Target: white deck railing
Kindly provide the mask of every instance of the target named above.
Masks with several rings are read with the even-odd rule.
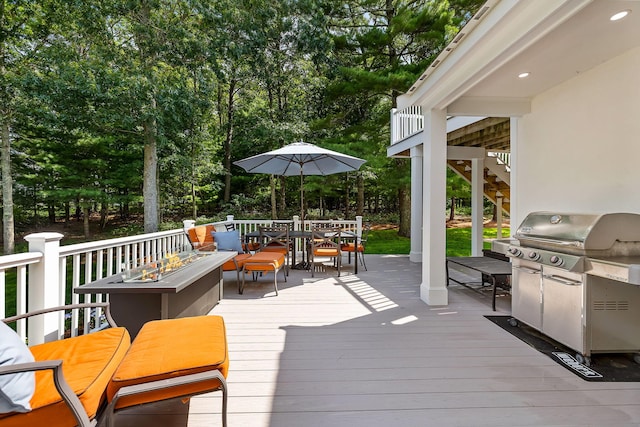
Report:
[[[400,110],[396,109],[391,110],[390,128],[391,138],[391,145],[392,145],[420,132],[424,129],[424,117],[421,106],[413,105]]]
[[[99,279],[120,273],[127,269],[160,259],[170,254],[192,250],[185,229],[193,225],[194,221],[186,220],[183,229],[173,230],[64,246],[59,245],[64,235],[57,233],[33,233],[24,238],[30,243],[28,252],[14,255],[0,256],[0,318],[6,317],[5,306],[5,297],[7,289],[7,272],[16,269],[14,310],[17,315],[30,311],[72,303],[107,300],[109,295],[79,295],[73,292],[75,288]],[[16,328],[21,337],[34,344],[61,337],[65,330],[76,336],[80,327],[89,328],[91,324],[99,326],[102,313],[85,311],[82,326],[78,314],[74,313],[68,318],[62,313],[52,313],[29,320],[27,325],[24,320],[17,323]],[[228,216],[226,220],[213,224],[223,229],[225,223],[233,223],[242,234],[257,230],[259,226],[272,224],[272,220],[235,220],[233,216]],[[349,220],[330,221],[362,235],[362,217],[357,217],[355,221]],[[292,220],[295,229],[309,229],[310,222],[305,221],[304,228],[296,215]]]

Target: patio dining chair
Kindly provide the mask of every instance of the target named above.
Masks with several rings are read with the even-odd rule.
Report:
[[[337,227],[333,227],[329,228],[325,227],[314,227],[311,233],[310,248],[308,252],[310,257],[312,277],[314,277],[315,270],[316,258],[329,257],[333,259],[337,268],[338,276],[340,276],[341,260],[341,248],[340,241],[341,229]]]
[[[370,224],[366,224],[363,229],[362,235],[360,239],[357,239],[357,247],[355,241],[347,241],[343,242],[341,246],[341,250],[348,253],[348,262],[350,265],[351,259],[351,253],[354,253],[355,261],[357,263],[359,257],[362,266],[367,270],[366,264],[364,258],[364,254],[366,249],[366,245],[370,228]]]
[[[286,265],[285,272],[288,276],[288,272],[290,265],[290,253],[292,245],[292,241],[289,235],[289,228],[286,226],[260,226],[259,231],[260,235],[259,239],[260,247],[259,252],[273,252],[282,253],[286,258]]]

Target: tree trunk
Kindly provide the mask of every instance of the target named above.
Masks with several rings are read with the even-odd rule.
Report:
[[[286,201],[286,179],[288,179],[284,176],[280,176],[280,202],[278,212],[279,218],[285,219],[285,214],[287,206]]]
[[[278,218],[277,213],[277,206],[276,185],[276,178],[274,175],[270,175],[270,179],[271,201],[271,219],[276,219]]]
[[[225,179],[225,187],[223,200],[226,204],[230,201],[231,185],[231,147],[233,138],[234,102],[234,96],[237,82],[235,78],[232,78],[229,84],[228,94],[226,133],[224,144],[224,157]]]
[[[48,221],[49,225],[54,225],[56,221],[55,212],[55,205],[52,201],[47,203]]]
[[[89,204],[85,204],[82,209],[84,218],[83,221],[84,238],[89,240],[90,236],[89,217],[90,213]]]
[[[144,123],[144,161],[143,184],[144,218],[144,233],[156,232],[158,229],[158,199],[157,176],[157,162],[158,164],[157,151],[156,126],[155,118]],[[152,110],[155,111],[156,105],[155,98],[152,101]]]
[[[456,197],[451,197],[451,204],[449,217],[449,221],[450,221],[454,220],[455,216],[455,209]]]
[[[347,172],[345,182],[345,199],[344,197],[345,204],[344,215],[345,219],[351,217],[350,200],[351,196],[350,191],[350,184],[349,175]]]
[[[192,179],[191,185],[191,189],[192,207],[192,218],[195,220],[197,217],[198,212],[197,211],[196,195],[195,184]]]
[[[13,254],[15,249],[14,209],[10,151],[11,146],[10,133],[10,129],[7,115],[3,113],[2,122],[2,151],[1,155],[2,191],[3,213],[3,247],[5,255]]]
[[[364,212],[365,200],[365,192],[364,179],[361,173],[356,173],[357,191],[357,197],[356,216],[363,216]]]
[[[101,204],[100,217],[100,229],[104,231],[107,225],[108,221],[108,205],[105,201]]]
[[[400,221],[398,235],[404,237],[410,237],[411,211],[411,206],[410,189],[403,185],[398,190],[398,200],[400,217]]]
[[[65,201],[64,205],[64,209],[65,213],[64,216],[64,220],[65,228],[69,227],[70,215],[70,203],[69,201]]]

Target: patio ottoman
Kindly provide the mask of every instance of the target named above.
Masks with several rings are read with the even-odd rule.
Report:
[[[245,282],[245,277],[249,272],[254,273],[260,272],[261,273],[273,271],[274,275],[274,287],[276,295],[278,295],[277,278],[277,274],[285,265],[285,254],[278,252],[268,252],[259,252],[253,255],[244,261],[243,271],[244,271],[242,282],[239,292],[241,294],[243,293]],[[286,282],[286,274],[285,272],[284,277]]]
[[[167,319],[147,322],[139,332],[126,355],[113,376],[107,388],[107,397],[110,403],[110,414],[120,409],[142,404],[177,398],[185,398],[204,393],[219,390],[223,392],[222,413],[223,425],[226,425],[227,394],[226,379],[229,363],[225,326],[223,318],[219,316],[199,316],[174,319]],[[110,415],[108,425],[113,424],[112,416]]]

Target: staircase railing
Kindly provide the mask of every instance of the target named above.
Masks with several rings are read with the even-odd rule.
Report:
[[[496,158],[497,159],[499,163],[504,164],[508,169],[509,171],[510,167],[510,152],[502,151],[489,151],[491,152],[487,152],[487,156]]]

